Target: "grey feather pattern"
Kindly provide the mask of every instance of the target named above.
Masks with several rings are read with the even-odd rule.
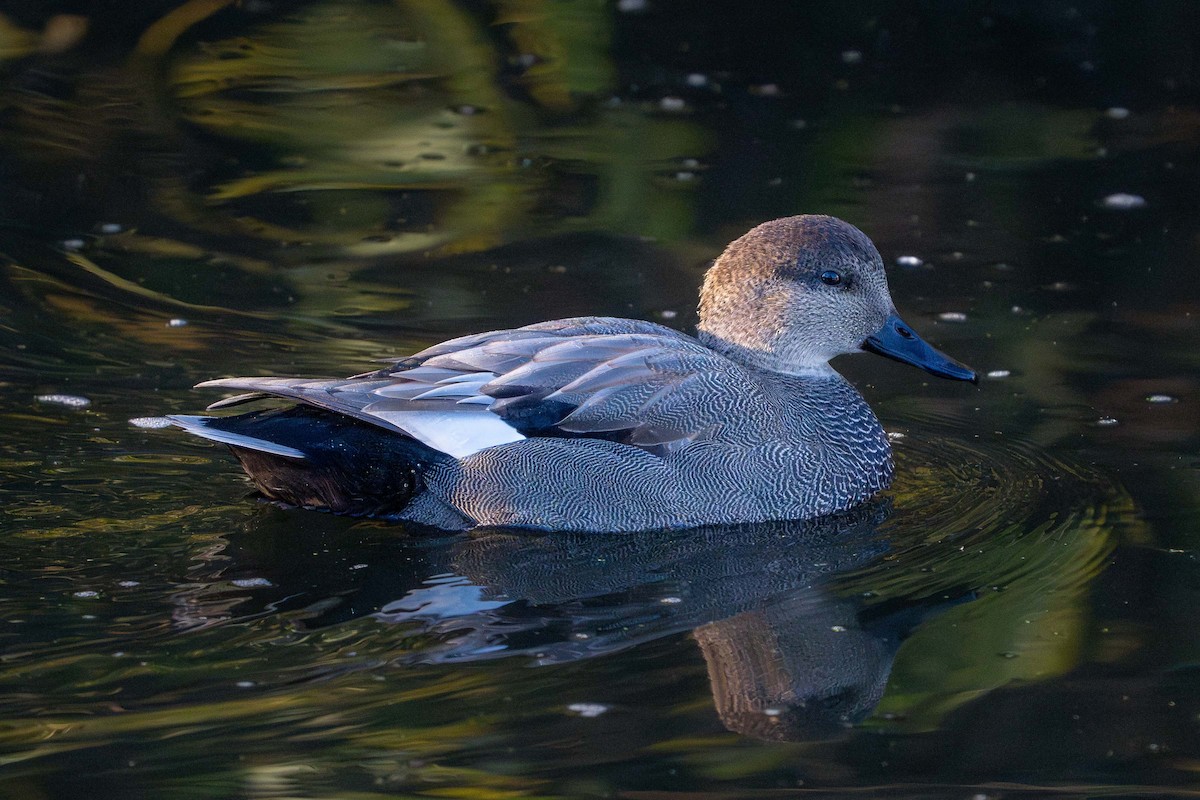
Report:
[[[415,414],[434,414],[433,420],[461,420],[465,428],[484,417],[525,431],[476,451],[466,448],[424,476],[429,494],[404,513],[413,520],[436,524],[451,510],[464,524],[534,526],[575,530],[639,530],[664,525],[677,526],[815,516],[852,507],[890,482],[892,467],[885,434],[862,397],[838,375],[800,378],[743,366],[683,334],[648,322],[597,317],[566,319],[505,331],[472,334],[389,363],[381,370],[346,379],[230,378],[200,385],[291,399],[406,434],[438,448],[427,415],[421,425],[407,423]]]

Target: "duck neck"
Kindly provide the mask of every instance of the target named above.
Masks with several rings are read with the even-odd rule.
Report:
[[[697,332],[697,339],[708,348],[722,354],[731,360],[759,371],[804,378],[832,378],[841,376],[824,360],[819,360],[809,363],[783,358],[779,353],[767,348],[742,345],[734,342],[701,328]]]

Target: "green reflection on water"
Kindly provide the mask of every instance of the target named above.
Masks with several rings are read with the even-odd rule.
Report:
[[[1144,782],[1156,792],[1190,780],[1193,731],[1176,723],[1200,709],[1182,676],[1195,664],[1196,425],[1194,110],[1139,108],[1124,126],[1099,112],[1100,97],[986,96],[892,92],[840,57],[848,43],[881,23],[792,26],[821,67],[766,76],[725,64],[729,41],[694,60],[671,37],[687,26],[587,2],[315,2],[286,7],[197,1],[150,5],[107,50],[54,51],[54,24],[0,18],[4,235],[0,288],[0,463],[3,527],[0,783],[15,798],[58,794],[318,797],[599,795],[628,789],[741,792],[796,784],[852,789],[924,781],[965,749],[936,738],[946,730],[974,732],[985,745],[1035,739],[1036,732],[988,713],[996,695],[1038,714],[1044,698],[1080,685],[1089,735],[969,763],[950,796],[968,796],[1052,762],[1034,777],[1055,785],[1110,781],[1109,793]],[[920,254],[929,269],[892,272],[896,299],[920,330],[969,362],[1014,373],[967,395],[864,360],[842,364],[904,439],[887,556],[836,580],[812,601],[871,617],[915,609],[872,718],[819,742],[761,742],[735,733],[712,675],[735,675],[717,646],[779,631],[753,609],[599,658],[532,669],[520,657],[463,665],[410,665],[403,658],[444,647],[450,634],[367,616],[429,575],[429,550],[396,528],[258,509],[223,451],[127,424],[130,417],[194,410],[206,400],[185,391],[193,381],[225,373],[348,374],[453,334],[590,311],[657,318],[685,328],[702,264],[751,222],[800,210],[840,214],[865,227],[886,256]],[[1114,190],[1144,191],[1151,203],[1143,215],[1104,213],[1096,201]],[[381,563],[397,582],[364,599],[358,564]],[[85,393],[94,403],[85,413],[38,405],[36,393]],[[625,43],[648,26],[662,49],[642,52]],[[1142,702],[1134,719],[1103,704],[1123,694]],[[582,700],[611,706],[594,720],[569,709]],[[915,756],[884,772],[884,747]],[[826,52],[803,37],[835,27]],[[937,320],[941,311],[967,311],[961,326]],[[1102,732],[1144,726],[1115,745]],[[1157,391],[1180,402],[1148,405]],[[1135,505],[1111,473],[1135,488]]]

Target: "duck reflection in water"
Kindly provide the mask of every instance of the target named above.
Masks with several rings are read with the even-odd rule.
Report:
[[[301,515],[266,508],[252,531],[231,535],[225,555],[272,583],[236,610],[242,614],[255,603],[268,613],[289,612],[306,627],[321,628],[369,615],[396,626],[382,636],[399,635],[411,649],[390,661],[397,664],[455,664],[518,656],[544,666],[609,655],[690,630],[706,661],[717,712],[727,729],[760,739],[811,740],[830,737],[869,716],[883,694],[899,645],[924,620],[975,595],[968,591],[890,602],[838,590],[839,577],[870,565],[888,552],[887,539],[877,530],[890,509],[880,501],[838,515],[807,521],[707,527],[643,538],[560,533],[538,535],[495,530],[435,539],[425,537],[376,539],[364,549],[338,535],[337,551],[342,560],[362,558],[360,569],[330,569],[320,545],[298,543],[306,535],[324,538],[330,530],[314,523],[322,519],[336,527],[350,523],[325,515]],[[204,610],[205,598],[190,597],[191,613]],[[208,600],[229,608],[227,591]]]

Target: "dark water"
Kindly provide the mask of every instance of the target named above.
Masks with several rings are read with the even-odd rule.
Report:
[[[0,795],[16,798],[749,797],[1156,797],[1200,794],[1198,355],[1200,240],[1196,8],[1189,3],[619,4],[572,2],[155,2],[125,8],[0,4],[0,758]],[[764,219],[800,212],[836,213],[865,229],[881,248],[900,310],[934,343],[990,375],[976,390],[866,356],[839,360],[896,437],[899,479],[878,503],[829,521],[619,537],[490,533],[445,537],[257,503],[224,450],[129,420],[197,410],[212,399],[188,389],[202,378],[241,374],[347,375],[454,334],[585,313],[628,315],[688,328],[702,269],[725,242]],[[87,397],[85,409],[37,399],[49,394]]]

